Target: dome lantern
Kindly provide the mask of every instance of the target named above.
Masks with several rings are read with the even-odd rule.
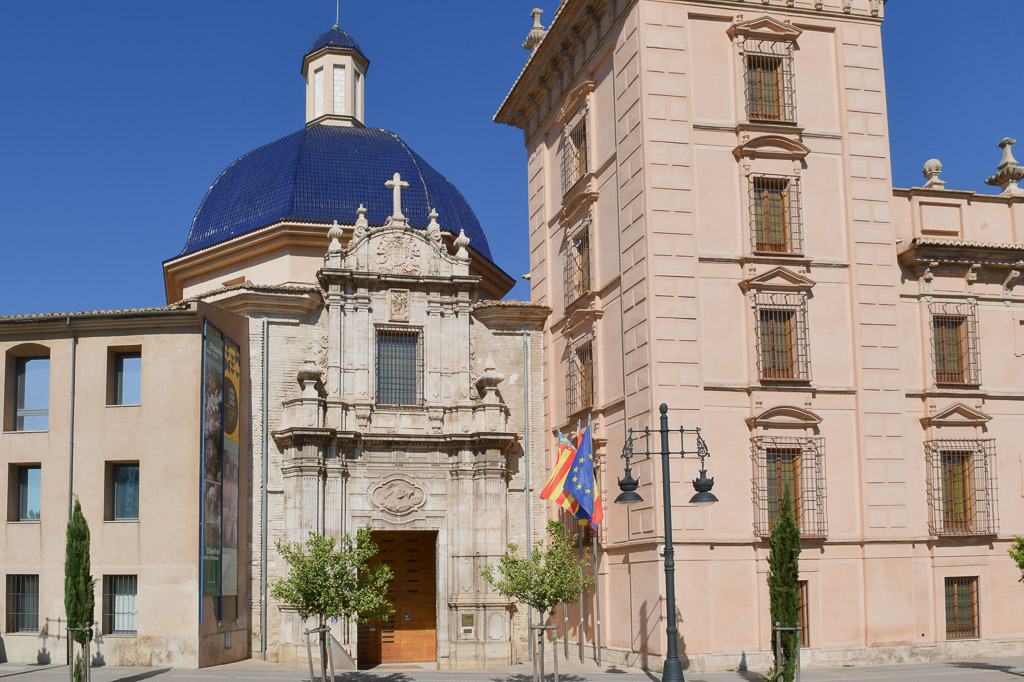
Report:
[[[302,64],[302,73],[306,80],[306,124],[319,123],[330,125],[353,126],[364,126],[364,102],[365,76],[370,63],[356,41],[336,24],[331,29],[320,36],[304,56]]]

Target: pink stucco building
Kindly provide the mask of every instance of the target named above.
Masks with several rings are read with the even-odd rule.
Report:
[[[594,418],[607,520],[600,532],[601,635],[606,660],[656,662],[665,653],[660,462],[634,463],[644,504],[612,506],[624,468],[620,456],[627,428],[655,427],[659,403],[669,404],[671,426],[703,427],[720,504],[705,509],[686,505],[698,464],[693,460],[673,462],[673,516],[682,652],[695,670],[765,665],[770,649],[766,541],[784,485],[799,491],[806,660],[810,664],[885,662],[1024,651],[1023,589],[1006,551],[1014,533],[1024,532],[1020,431],[1024,418],[1024,288],[1018,282],[1024,259],[1024,201],[1016,183],[1024,174],[1005,139],[991,196],[944,187],[937,161],[928,161],[924,188],[892,188],[879,0],[564,0],[548,30],[538,22],[525,44],[533,53],[495,119],[524,130],[528,159],[532,301],[553,309],[545,329],[546,435]],[[596,638],[594,595],[590,595],[583,634],[588,645]],[[579,641],[578,613],[569,612],[569,639]]]

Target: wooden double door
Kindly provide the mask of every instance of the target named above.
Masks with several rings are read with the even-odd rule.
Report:
[[[372,537],[380,550],[370,564],[386,564],[392,569],[393,577],[386,595],[395,608],[392,617],[385,621],[374,621],[358,626],[358,661],[360,669],[382,664],[436,661],[437,636],[436,629],[436,532],[412,531],[378,531]]]

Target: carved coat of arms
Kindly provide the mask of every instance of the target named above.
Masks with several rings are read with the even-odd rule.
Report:
[[[387,236],[382,240],[378,251],[377,260],[378,271],[387,274],[414,275],[420,274],[420,251],[419,244],[407,237],[395,234]]]

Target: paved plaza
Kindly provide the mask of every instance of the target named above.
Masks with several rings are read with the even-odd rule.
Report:
[[[925,680],[979,682],[1024,679],[1024,658],[1014,658],[876,667],[857,667],[803,670],[801,682],[879,682]],[[188,682],[206,680],[277,680],[298,682],[309,679],[308,670],[250,661],[239,664],[196,670],[157,668],[102,667],[93,669],[92,682],[139,682],[152,679],[158,682]],[[451,680],[455,682],[531,682],[531,670],[526,666],[458,672],[444,672],[395,667],[363,672],[339,673],[335,682],[437,682]],[[609,666],[601,670],[592,665],[585,666],[561,663],[561,682],[603,682],[660,681],[660,674]],[[27,666],[0,663],[0,680],[15,682],[63,682],[69,679],[67,666]],[[718,673],[686,673],[686,682],[759,682],[761,675],[752,671]],[[552,680],[549,666],[547,679]]]

